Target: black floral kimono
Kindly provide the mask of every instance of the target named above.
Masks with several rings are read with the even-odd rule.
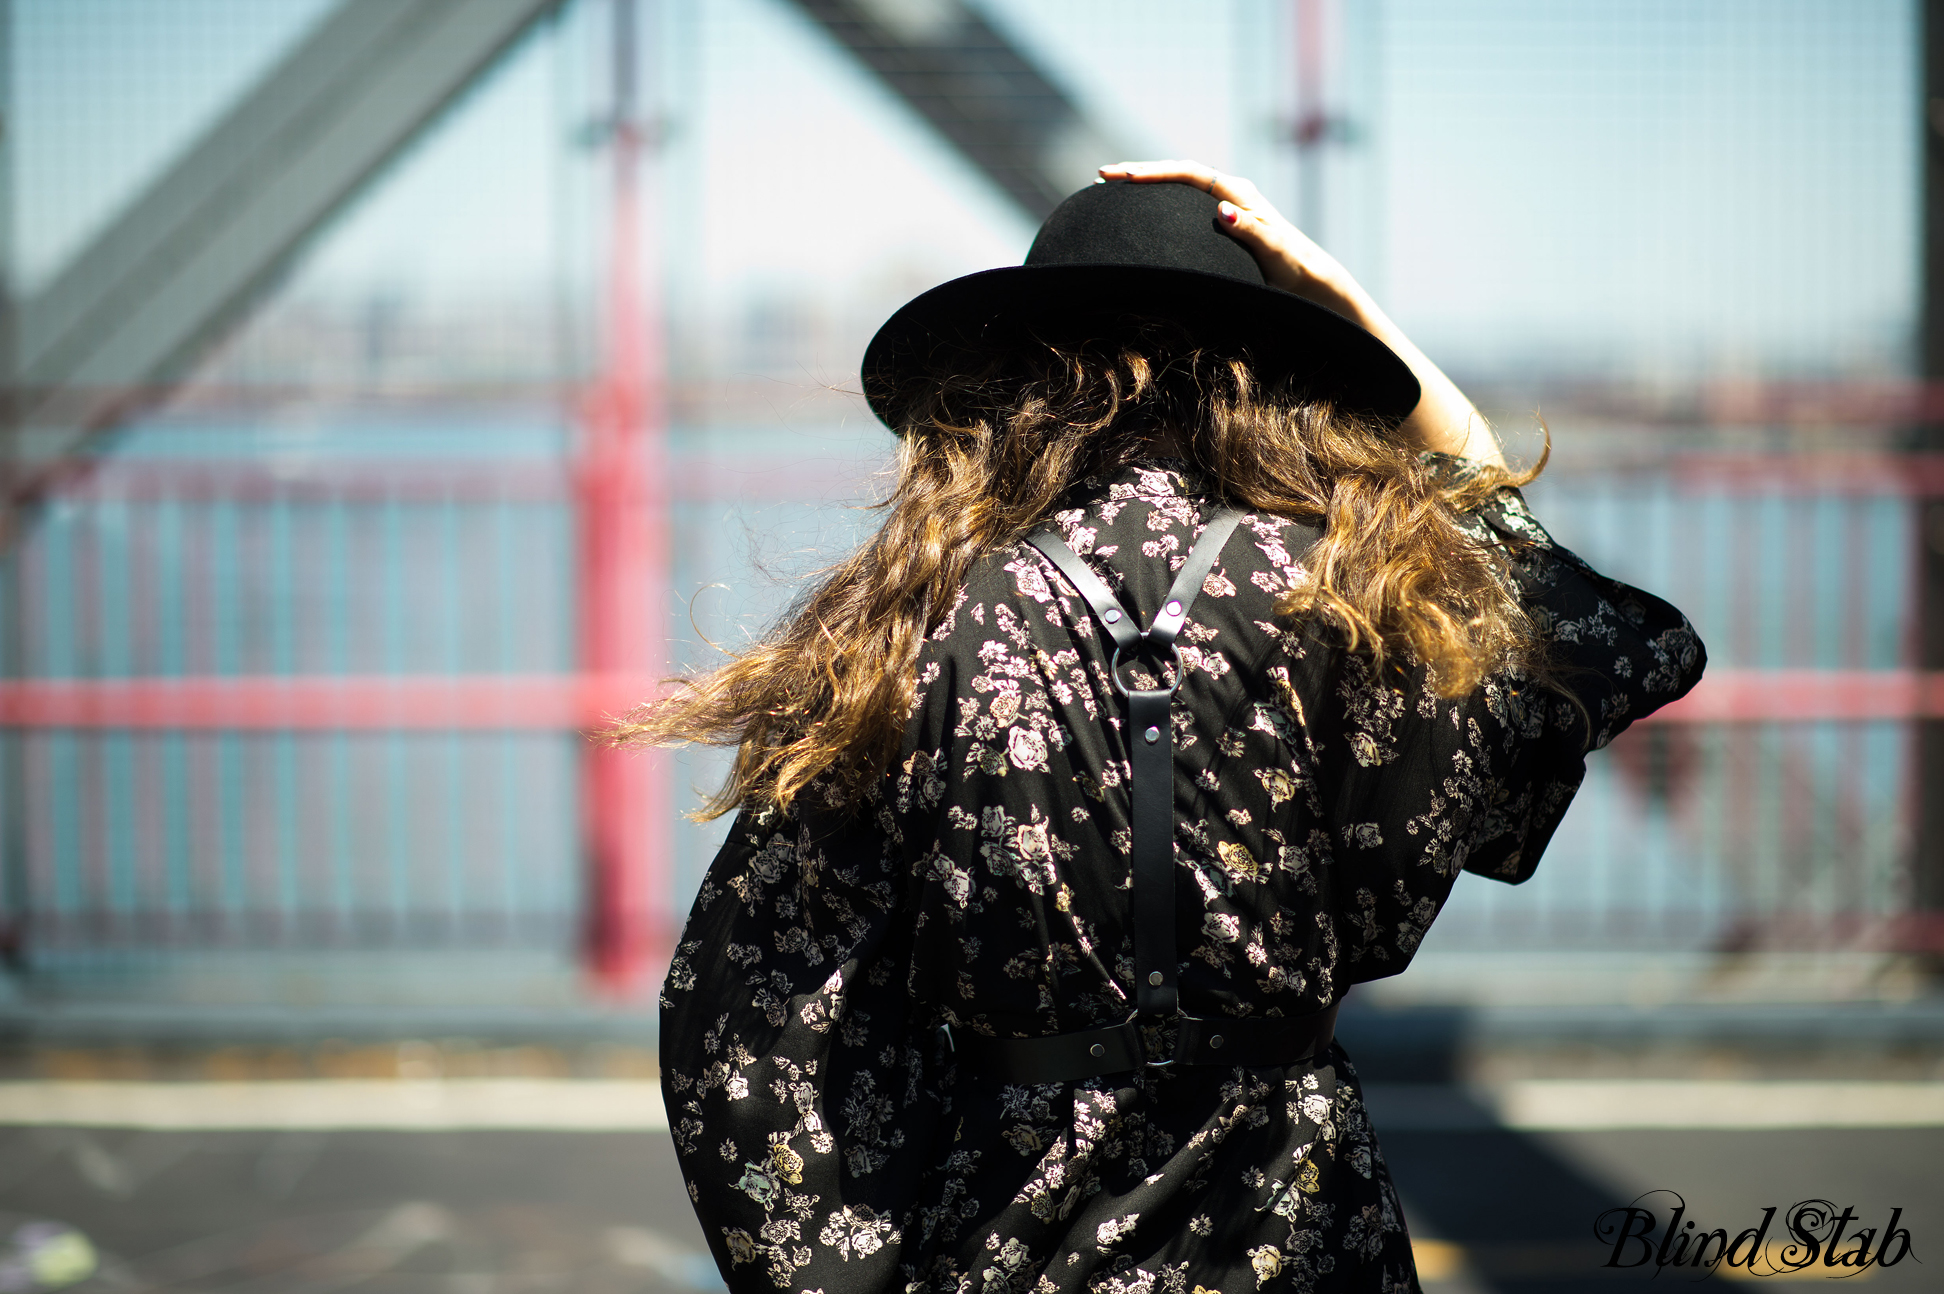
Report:
[[[1405,1224],[1342,1047],[1292,1068],[1158,1068],[1072,1083],[1009,1085],[953,1065],[938,1028],[1026,1038],[1119,1023],[1131,1013],[1129,754],[1104,638],[1083,601],[1040,553],[1022,543],[982,558],[923,651],[901,757],[861,809],[744,813],[704,879],[663,995],[663,1088],[688,1190],[732,1291],[1189,1294],[1417,1288]],[[1584,707],[1508,676],[1457,702],[1437,698],[1419,672],[1394,679],[1273,610],[1301,569],[1303,531],[1274,516],[1246,516],[1203,585],[1179,641],[1183,682],[1175,696],[1176,906],[1182,1010],[1198,1016],[1296,1015],[1320,1010],[1354,984],[1403,971],[1462,869],[1515,884],[1529,876],[1582,779],[1589,717],[1593,747],[1694,686],[1704,653],[1687,619],[1663,601],[1601,576],[1552,541],[1509,490],[1475,518],[1481,539],[1512,545],[1529,596]],[[1054,521],[1145,625],[1213,506],[1177,464],[1155,463],[1086,486]]]

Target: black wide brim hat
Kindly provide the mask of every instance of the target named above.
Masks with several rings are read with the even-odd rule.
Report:
[[[1346,411],[1401,422],[1420,401],[1419,382],[1397,354],[1356,323],[1315,302],[1267,284],[1254,256],[1223,229],[1216,198],[1188,183],[1112,181],[1089,186],[1063,201],[1044,222],[1022,265],[987,270],[949,281],[909,301],[882,326],[866,349],[861,372],[866,398],[878,418],[897,431],[899,394],[908,380],[980,347],[1042,330],[1071,336],[1073,327],[1111,329],[1117,316],[1157,317],[1180,323],[1198,343],[1246,355],[1265,380],[1280,381]]]

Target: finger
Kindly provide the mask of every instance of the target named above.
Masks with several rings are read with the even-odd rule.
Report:
[[[1214,168],[1198,161],[1183,159],[1164,159],[1166,160],[1125,161],[1101,167],[1102,173],[1138,174],[1144,176],[1160,173],[1187,174],[1192,173],[1206,176],[1214,173]]]
[[[1218,208],[1217,225],[1254,256],[1270,284],[1304,295],[1313,295],[1307,287],[1318,278],[1318,267],[1330,261],[1328,256],[1304,235],[1273,212],[1253,211],[1224,201]]]
[[[1214,195],[1253,212],[1265,212],[1273,210],[1272,206],[1253,182],[1241,176],[1218,174],[1212,191]]]
[[[1208,191],[1219,175],[1214,168],[1193,160],[1171,159],[1167,160],[1122,162],[1100,167],[1100,174],[1105,178],[1122,178],[1143,182],[1186,182]]]
[[[1225,174],[1203,163],[1187,160],[1162,160],[1158,161],[1123,162],[1099,167],[1101,178],[1122,178],[1137,182],[1182,182],[1200,188],[1218,198],[1246,207],[1260,207],[1268,205],[1254,184],[1243,177]]]
[[[1223,200],[1218,207],[1218,226],[1246,246],[1256,248],[1265,246],[1266,223],[1262,217],[1231,201]]]

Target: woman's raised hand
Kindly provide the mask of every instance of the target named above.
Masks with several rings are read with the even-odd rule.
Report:
[[[1220,200],[1220,214],[1229,233],[1253,254],[1269,284],[1315,301],[1369,326],[1364,317],[1371,303],[1342,265],[1280,214],[1249,179],[1220,172],[1205,164],[1185,159],[1118,163],[1098,168],[1102,179],[1124,179],[1136,182],[1184,182],[1205,190]]]
[[[1403,334],[1337,260],[1285,219],[1251,182],[1192,160],[1122,162],[1099,168],[1100,178],[1141,182],[1184,182],[1203,189],[1219,199],[1221,216],[1230,234],[1254,255],[1268,283],[1321,304],[1358,323],[1391,348],[1415,372],[1423,392],[1419,405],[1398,429],[1407,441],[1418,447],[1504,466],[1502,450],[1488,423],[1450,379]]]

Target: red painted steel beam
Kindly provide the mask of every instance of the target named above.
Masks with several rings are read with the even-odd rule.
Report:
[[[1672,390],[1626,382],[1570,382],[1494,390],[1482,380],[1466,384],[1481,391],[1484,402],[1525,410],[1538,406],[1552,424],[1625,422],[1642,428],[1788,427],[1802,430],[1901,429],[1916,425],[1944,425],[1944,381],[1886,379],[1832,382],[1740,381],[1701,382]],[[574,393],[549,382],[468,382],[458,386],[375,391],[366,384],[323,380],[313,382],[229,384],[207,379],[186,387],[169,384],[66,387],[80,401],[138,408],[171,407],[165,418],[207,413],[225,419],[284,408],[296,400],[335,408],[367,404],[387,415],[431,408],[448,417],[455,407],[475,406],[483,420],[503,421],[507,408],[521,405],[549,414]],[[778,386],[774,377],[731,375],[700,382],[669,382],[670,402],[680,408],[774,410]],[[1311,122],[1307,133],[1325,138],[1337,122],[1327,116]],[[826,395],[830,388],[806,382],[799,388],[804,394]],[[99,459],[81,456],[70,461],[76,469],[90,470]],[[852,394],[859,416],[866,416],[861,395]],[[354,333],[362,325],[346,319],[343,332]],[[1300,107],[1291,137],[1302,135]]]
[[[659,692],[660,680],[649,672],[614,671],[556,675],[296,676],[197,676],[120,679],[0,679],[0,727],[161,730],[590,730]],[[1891,671],[1719,670],[1707,674],[1693,693],[1644,720],[1650,723],[1810,722],[1944,718],[1944,672]],[[622,754],[621,762],[646,768],[650,757]]]
[[[1822,497],[1902,496],[1916,498],[1944,498],[1944,453],[1847,453],[1775,454],[1697,452],[1672,455],[1646,469],[1647,474],[1665,474],[1675,489],[1688,493],[1769,494]]]
[[[659,680],[646,674],[489,675],[419,676],[202,676],[118,679],[0,679],[0,726],[18,729],[78,729],[196,731],[591,730],[658,692]]]
[[[62,489],[59,496],[70,501],[172,502],[441,503],[552,503],[576,498],[574,477],[556,461],[511,459],[495,461],[324,459],[290,465],[228,460],[110,458]],[[1626,483],[1663,481],[1682,494],[1944,499],[1944,453],[1847,453],[1785,454],[1682,452],[1607,471],[1606,479]],[[698,454],[668,454],[661,488],[670,503],[804,502],[827,503],[879,497],[887,484],[881,463],[846,458],[740,455],[718,451]],[[1581,478],[1563,470],[1559,476],[1568,483]]]
[[[197,459],[108,459],[58,491],[60,499],[75,502],[415,503],[561,503],[577,498],[575,475],[556,460],[510,459],[496,461],[325,459],[283,466],[274,462]],[[786,502],[843,502],[876,496],[879,464],[841,458],[712,453],[669,457],[662,487],[668,500],[687,503]]]
[[[1944,382],[1902,379],[1884,379],[1872,381],[1718,381],[1701,384],[1698,414],[1710,425],[1885,426],[1944,423]]]
[[[612,164],[604,372],[585,402],[575,483],[577,499],[580,667],[589,676],[659,674],[666,658],[671,551],[661,329],[642,279],[651,266],[643,254],[641,162],[644,142],[635,93],[637,64],[635,0],[613,0],[614,107],[610,139]],[[582,828],[589,872],[588,965],[605,992],[627,998],[658,987],[649,981],[666,964],[676,925],[671,905],[672,797],[664,761],[657,752],[621,751],[589,743],[582,756]]]
[[[1689,695],[1648,717],[1647,723],[1801,722],[1845,720],[1907,720],[1944,717],[1944,672],[1897,670],[1716,670],[1708,672]]]

